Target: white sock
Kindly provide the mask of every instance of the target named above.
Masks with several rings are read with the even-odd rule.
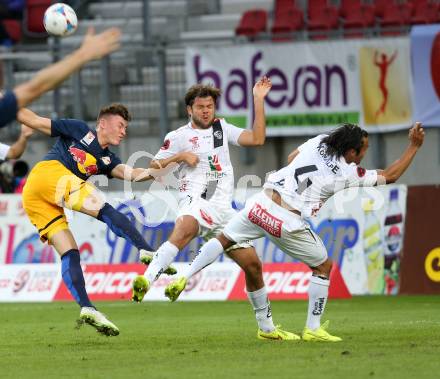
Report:
[[[173,244],[167,241],[162,244],[154,255],[152,260],[147,269],[144,275],[146,277],[150,284],[157,280],[164,270],[171,264],[178,253],[179,249]]]
[[[212,238],[201,247],[197,256],[184,272],[180,275],[188,279],[201,270],[216,260],[224,250],[222,245],[218,239]]]
[[[328,296],[328,292],[330,281],[327,279],[319,278],[321,277],[312,276],[310,280],[309,290],[308,291],[309,297],[308,314],[306,326],[311,330],[315,330],[320,327],[320,322],[321,316],[324,312]]]
[[[271,308],[266,289],[266,287],[262,287],[261,289],[251,292],[247,292],[249,300],[252,305],[255,312],[256,319],[260,330],[264,332],[271,332],[276,329],[273,323]]]

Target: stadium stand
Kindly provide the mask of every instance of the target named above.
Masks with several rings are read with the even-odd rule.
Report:
[[[52,4],[52,0],[27,0],[26,5],[24,11],[23,30],[26,35],[33,37],[44,37],[47,35],[44,28],[43,22],[43,18],[45,10]]]
[[[296,7],[294,1],[290,0],[276,0],[275,4],[274,13],[274,17],[273,24],[271,30],[273,36],[272,39],[274,41],[284,41],[292,39],[292,35],[291,33],[303,29],[304,25],[304,15],[302,10]],[[288,33],[290,33],[289,37]]]
[[[255,9],[244,12],[236,29],[236,35],[243,35],[251,39],[256,37],[260,33],[266,32],[267,28],[267,12],[262,9]]]
[[[166,51],[166,65],[168,108],[170,123],[175,126],[185,120],[184,109],[181,98],[185,91],[185,73],[184,64],[185,46],[189,43],[212,45],[218,43],[239,43],[242,39],[282,41],[295,40],[373,36],[406,33],[411,24],[439,22],[439,2],[426,0],[399,1],[395,0],[224,0],[213,1],[185,0],[150,0],[150,32],[152,41],[164,43]],[[126,103],[133,112],[135,121],[131,130],[135,133],[158,135],[158,89],[158,72],[155,61],[145,62],[142,58],[151,54],[152,49],[143,47],[142,1],[88,1],[76,34],[62,41],[62,46],[69,49],[79,43],[88,27],[92,26],[98,31],[111,26],[118,26],[124,31],[123,41],[125,48],[112,56],[110,70],[110,99]],[[24,30],[22,31],[16,20],[7,20],[4,25],[14,42],[21,42],[23,31],[28,42],[29,35],[41,36],[42,24],[35,21],[48,5],[49,0],[29,0],[25,12]],[[83,104],[84,117],[92,120],[100,104],[101,68],[97,62],[82,69],[82,98],[88,98]],[[14,64],[14,83],[19,83],[30,77],[34,71],[39,69],[51,60],[50,54],[35,53],[36,46],[21,43],[14,49],[25,54],[29,59],[19,58]],[[60,113],[71,117],[73,110],[71,85],[68,81],[59,91]],[[34,110],[46,116],[53,113],[53,94],[43,96],[34,105]],[[27,17],[32,11],[35,17]]]

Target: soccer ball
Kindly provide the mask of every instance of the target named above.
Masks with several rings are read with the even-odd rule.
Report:
[[[72,34],[76,31],[78,24],[77,17],[75,12],[69,5],[62,3],[56,3],[47,8],[44,15],[43,22],[45,28],[48,33],[52,35],[62,37],[67,36]]]

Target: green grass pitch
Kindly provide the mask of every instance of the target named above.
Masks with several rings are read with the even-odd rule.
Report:
[[[331,319],[330,331],[343,338],[344,342],[331,344],[279,341],[261,341],[256,339],[257,330],[252,310],[247,302],[200,302],[131,304],[127,302],[98,303],[98,308],[117,324],[121,331],[119,337],[106,337],[99,335],[87,324],[78,330],[74,328],[80,309],[73,303],[29,304],[0,304],[0,378],[7,378],[192,378],[321,378],[325,379],[338,378],[440,378],[440,297],[430,296],[400,297],[356,297],[350,300],[334,300],[329,302],[324,319]],[[288,330],[300,333],[304,325],[307,303],[303,301],[278,302],[272,303],[274,320]]]

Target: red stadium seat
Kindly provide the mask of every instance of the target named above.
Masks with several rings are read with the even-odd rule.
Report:
[[[311,37],[311,39],[324,39],[328,38],[328,31],[338,28],[338,10],[334,7],[328,6],[320,9],[316,9],[311,13],[309,13],[308,29],[315,32]]]
[[[404,31],[397,28],[402,27],[410,24],[411,18],[411,7],[409,7],[404,4],[401,6],[397,4],[390,4],[384,8],[383,18],[380,23],[381,27],[384,28],[394,27],[394,30],[384,30],[380,33],[383,35],[396,35],[400,34]]]
[[[375,12],[376,16],[381,18],[384,16],[385,8],[396,4],[395,0],[375,0],[374,2]]]
[[[375,24],[375,17],[374,8],[370,6],[362,6],[358,8],[347,9],[346,17],[343,23],[344,29],[344,37],[362,37],[364,34],[363,28],[373,27]]]
[[[26,0],[26,6],[24,12],[24,32],[28,35],[32,37],[46,37],[47,34],[44,28],[43,22],[43,18],[45,10],[52,4],[52,0]]]
[[[341,0],[340,11],[341,16],[343,17],[347,17],[353,10],[361,8],[363,4],[361,0]]]
[[[360,9],[360,8],[365,10],[368,9],[366,12],[369,14],[372,12],[374,15],[375,9],[374,5],[370,4],[363,3],[361,0],[343,0],[341,1],[340,12],[341,16],[345,18],[347,17],[354,12],[356,13],[356,11]]]
[[[439,8],[438,4],[432,3],[422,3],[415,5],[413,14],[411,17],[410,23],[414,25],[417,24],[427,24],[434,23],[438,21],[438,14]]]
[[[304,24],[303,12],[297,9],[293,8],[294,9],[286,10],[281,13],[276,13],[272,28],[271,30],[273,35],[272,39],[275,41],[284,41],[292,38],[285,34],[302,29]]]
[[[258,33],[265,32],[267,29],[267,12],[262,9],[255,9],[253,10],[249,10],[243,13],[239,24],[236,29],[236,35],[241,35],[246,36],[250,38],[254,38]]]
[[[275,2],[274,13],[275,17],[280,14],[282,13],[289,12],[289,11],[297,9],[295,5],[295,0],[276,0]]]
[[[323,9],[328,7],[329,5],[327,0],[309,0],[308,3],[308,11],[309,15],[319,11]]]
[[[21,23],[19,20],[13,19],[3,19],[2,22],[11,40],[15,43],[17,43],[21,41],[22,35]]]

